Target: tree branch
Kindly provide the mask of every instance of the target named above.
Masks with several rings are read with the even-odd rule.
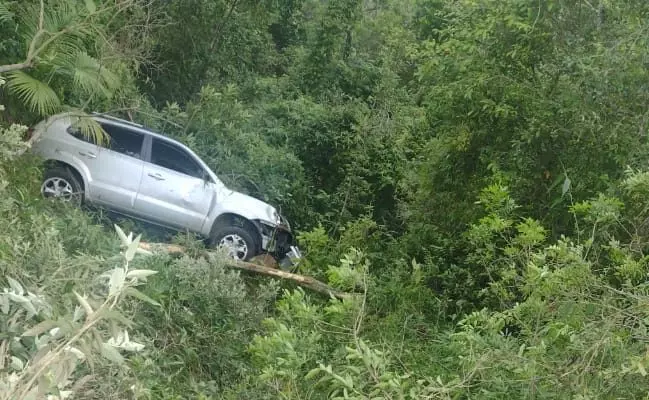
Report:
[[[0,65],[0,74],[17,70],[20,70],[29,68],[32,66],[32,62],[26,61],[25,62],[13,64],[4,65]]]
[[[215,37],[211,42],[209,46],[209,51],[214,53],[217,49],[218,44],[219,45],[224,34],[223,31],[232,14],[237,6],[238,0],[233,0],[227,12],[221,20],[215,31]]]
[[[31,40],[26,54],[25,61],[19,63],[4,65],[0,65],[0,73],[4,73],[33,67],[36,59],[50,44],[59,38],[59,37],[72,31],[72,28],[68,27],[62,29],[55,33],[48,32],[44,27],[44,19],[45,7],[44,0],[40,0],[40,6],[38,28]],[[91,18],[102,13],[110,11],[113,8],[108,6],[89,14],[81,21],[72,27],[79,27],[91,24]],[[50,36],[39,45],[42,36],[48,34]]]
[[[247,262],[233,261],[228,260],[225,265],[230,268],[237,269],[281,279],[292,281],[303,287],[328,296],[332,296],[338,299],[348,299],[353,297],[352,293],[343,292],[339,291],[320,281],[312,277],[296,274],[265,266]],[[146,243],[142,242],[138,245],[141,249],[153,252],[161,252],[181,254],[185,254],[186,250],[184,247],[172,244],[156,243]],[[215,252],[205,251],[205,255],[208,260],[216,255]]]
[[[36,51],[36,45],[41,36],[46,32],[43,28],[44,20],[44,8],[45,10],[44,0],[40,0],[40,6],[39,15],[38,28],[31,41],[28,48],[26,57],[24,62],[12,64],[4,65],[0,65],[0,73],[4,73],[19,70],[30,68],[33,66],[33,60],[44,47],[43,45]],[[48,45],[51,41],[47,42]]]

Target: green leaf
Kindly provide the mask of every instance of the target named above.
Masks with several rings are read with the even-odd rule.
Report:
[[[85,138],[90,139],[91,142],[100,145],[105,145],[108,141],[109,137],[101,126],[97,121],[92,118],[88,116],[82,115],[77,118],[72,125],[74,128],[78,129]]]
[[[22,71],[14,71],[7,74],[7,83],[10,93],[15,95],[29,108],[33,111],[43,116],[52,114],[59,110],[61,104],[57,95],[46,83],[34,78]]]
[[[8,314],[10,310],[10,302],[8,297],[4,296],[0,296],[0,312],[1,310],[3,314]]]
[[[22,295],[24,292],[24,290],[22,286],[19,282],[15,280],[10,277],[6,277],[7,280],[12,289],[19,295]]]
[[[94,13],[95,13],[97,8],[96,5],[93,0],[85,0],[86,7],[89,13],[93,14]]]
[[[125,259],[129,262],[133,260],[134,256],[136,253],[139,246],[140,238],[141,240],[141,235],[138,235],[128,246],[128,247],[125,253]]]
[[[552,202],[550,206],[550,209],[554,209],[557,206],[563,202],[563,198],[561,197],[559,197]]]
[[[37,336],[58,326],[54,321],[50,320],[45,320],[35,325],[23,333],[21,336],[26,337],[30,337]]]
[[[31,302],[31,301],[20,302],[21,306],[32,316],[35,315],[39,314],[38,313]]]
[[[122,245],[127,246],[130,244],[130,241],[124,232],[119,226],[115,224],[114,226],[120,239],[122,243]]]
[[[74,293],[82,307],[83,307],[86,314],[87,318],[91,316],[94,312],[92,308],[85,298],[80,295],[75,291],[74,292]]]
[[[18,295],[10,292],[6,294],[9,299],[17,303],[22,303],[29,302],[29,299],[26,297],[22,295]]]
[[[303,378],[310,381],[312,379],[321,372],[321,368],[315,368],[313,369],[307,373],[307,375]]]
[[[143,270],[138,269],[134,270],[129,270],[127,274],[127,278],[136,278],[141,279],[158,273],[158,271],[152,270]]]
[[[119,292],[123,288],[126,276],[126,272],[124,268],[115,268],[112,273],[110,277],[109,286],[109,294],[110,296],[114,295]]]
[[[571,181],[566,175],[562,188],[562,196],[563,196],[570,190],[571,186]]]
[[[24,364],[22,360],[14,356],[11,356],[11,367],[16,370],[21,370],[24,368]]]
[[[125,326],[129,327],[132,326],[133,322],[119,312],[113,309],[103,309],[102,313],[101,311],[102,318],[104,318],[107,320],[116,321],[120,323]]]
[[[13,15],[5,5],[1,1],[0,4],[0,22],[9,21],[13,18]]]
[[[548,186],[547,192],[549,193],[553,190],[560,184],[561,184],[561,181],[565,179],[565,178],[560,175],[557,176],[557,177],[549,187]]]
[[[118,364],[122,364],[124,363],[124,359],[117,349],[110,345],[105,343],[102,343],[101,350],[101,355],[107,359]]]
[[[132,287],[128,287],[125,291],[125,294],[146,302],[155,306],[160,306],[160,303],[157,302],[138,290]]]
[[[71,75],[75,86],[79,88],[87,94],[91,96],[101,96],[105,98],[110,98],[119,87],[121,82],[119,78],[97,60],[83,51],[79,51],[72,57],[65,57],[60,62],[64,68],[60,71],[65,75]]]

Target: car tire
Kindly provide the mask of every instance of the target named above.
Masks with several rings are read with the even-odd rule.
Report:
[[[83,187],[75,175],[67,168],[60,167],[56,167],[47,170],[44,174],[43,181],[41,187],[41,194],[45,197],[60,199],[75,205],[81,205],[83,201]]]
[[[247,261],[261,253],[261,246],[257,237],[258,235],[243,227],[235,226],[225,226],[218,229],[211,235],[210,242],[210,246],[214,248],[225,247],[229,250],[232,257],[240,261]]]

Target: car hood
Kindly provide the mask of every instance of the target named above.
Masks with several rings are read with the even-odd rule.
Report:
[[[277,212],[276,208],[267,203],[248,195],[228,189],[225,189],[222,193],[222,201],[219,202],[226,208],[251,220],[259,220],[276,225],[280,223],[279,215]]]

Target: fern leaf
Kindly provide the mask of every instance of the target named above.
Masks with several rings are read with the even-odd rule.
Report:
[[[7,75],[7,83],[10,93],[15,95],[29,108],[34,112],[44,116],[54,113],[60,108],[60,101],[56,93],[45,83],[33,77],[22,71],[14,71]]]

